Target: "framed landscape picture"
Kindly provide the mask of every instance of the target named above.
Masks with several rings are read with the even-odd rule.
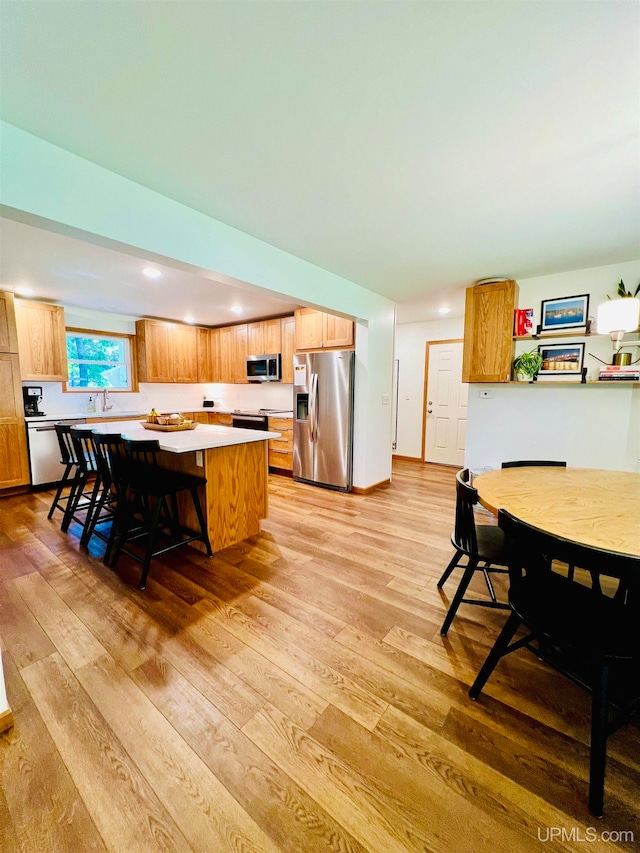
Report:
[[[561,331],[567,329],[586,328],[588,319],[589,294],[578,295],[548,300],[543,300],[541,304],[541,322],[540,331]]]
[[[538,350],[542,356],[543,362],[538,374],[561,374],[566,375],[581,374],[583,366],[585,343],[572,343],[570,344],[559,344],[539,345]]]

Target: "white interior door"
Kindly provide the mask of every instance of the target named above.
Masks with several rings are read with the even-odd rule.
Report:
[[[425,428],[425,461],[462,467],[464,463],[468,396],[468,384],[462,382],[462,342],[428,343],[428,365]]]

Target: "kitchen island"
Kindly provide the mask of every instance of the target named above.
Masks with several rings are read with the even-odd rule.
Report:
[[[279,437],[279,433],[202,424],[191,430],[168,432],[144,429],[139,422],[110,420],[106,422],[89,424],[78,427],[104,434],[120,434],[131,440],[158,439],[160,450],[158,461],[163,468],[194,474],[207,478],[206,486],[198,488],[212,549],[214,553],[260,533],[260,519],[267,517],[268,505],[267,481],[268,473],[267,440]],[[196,530],[198,525],[192,503],[187,497],[179,496],[179,508],[183,525]],[[204,551],[204,544],[196,541],[192,546]]]

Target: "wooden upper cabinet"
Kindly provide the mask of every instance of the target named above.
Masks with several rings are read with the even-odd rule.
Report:
[[[313,350],[327,348],[353,348],[355,343],[354,322],[350,320],[328,313],[316,311],[312,309],[305,308],[296,310],[295,315],[295,350]]]
[[[198,331],[195,327],[166,323],[154,320],[143,319],[136,322],[136,345],[138,361],[138,374],[140,382],[155,383],[171,383],[175,382],[194,383],[198,382]]]
[[[196,329],[197,339],[197,381],[201,383],[209,383],[214,381],[213,376],[213,367],[211,339],[211,330],[207,329],[199,328]]]
[[[270,320],[254,322],[247,325],[248,347],[247,355],[253,355],[276,354],[281,352],[280,318]]]
[[[186,383],[198,383],[198,358],[197,335],[198,330],[194,327],[181,325],[174,325],[171,329],[171,343],[173,354],[173,373],[175,382]]]
[[[511,280],[487,285],[478,285],[468,288],[466,292],[462,382],[479,383],[510,382],[512,360],[514,355],[513,332],[514,311],[518,300],[518,287],[516,281]]]
[[[248,355],[262,355],[266,353],[265,344],[264,326],[262,322],[255,322],[247,324],[248,350]]]
[[[18,351],[20,355],[21,379],[29,381],[67,381],[67,366],[64,309],[60,306],[24,300],[15,300],[15,311],[18,339]]]
[[[350,347],[354,347],[354,321],[332,314],[323,313],[323,347],[327,348]]]
[[[210,352],[211,366],[211,382],[216,383],[221,382],[220,375],[220,329],[211,329],[209,332]]]
[[[323,313],[307,308],[303,308],[295,311],[295,340],[296,350],[303,350],[320,349],[323,345]]]
[[[14,297],[12,293],[4,292],[0,292],[0,353],[18,353],[18,339],[15,318]]]
[[[218,381],[221,383],[234,383],[233,363],[234,337],[233,327],[223,327],[218,329],[219,337],[219,360]]]
[[[282,383],[293,384],[293,357],[295,350],[295,317],[289,317],[281,318],[280,322],[281,344],[281,379]]]
[[[282,349],[280,318],[263,321],[264,337],[265,349],[263,353],[258,354],[276,354],[281,353]]]
[[[174,381],[173,370],[173,358],[171,344],[171,326],[162,322],[142,319],[136,322],[136,345],[138,365],[138,377],[140,382],[159,383],[169,383]]]
[[[246,360],[248,353],[248,331],[247,324],[241,324],[232,327],[233,330],[232,359],[233,382],[237,383],[247,383],[246,372]]]

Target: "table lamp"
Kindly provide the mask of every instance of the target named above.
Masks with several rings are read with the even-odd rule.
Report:
[[[628,341],[622,341],[625,333],[637,331],[640,320],[640,298],[629,297],[610,300],[599,305],[597,311],[597,334],[610,334],[614,350],[612,365],[631,365],[631,354],[627,352],[620,352],[622,347],[633,346],[640,346],[640,340]]]

